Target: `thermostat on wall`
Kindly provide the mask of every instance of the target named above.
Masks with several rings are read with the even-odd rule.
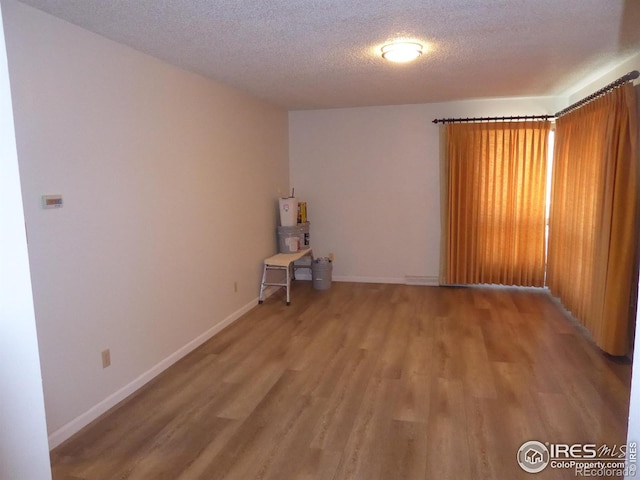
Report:
[[[42,195],[42,205],[44,209],[59,208],[63,207],[63,200],[62,195]]]

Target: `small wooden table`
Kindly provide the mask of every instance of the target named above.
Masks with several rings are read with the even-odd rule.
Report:
[[[266,286],[273,286],[286,287],[286,305],[290,306],[290,291],[291,279],[295,280],[295,269],[300,268],[307,268],[311,269],[311,265],[296,265],[293,263],[308,255],[313,259],[312,249],[308,248],[294,253],[279,253],[264,260],[264,267],[258,304],[262,304],[264,300],[264,290]],[[267,271],[276,270],[285,271],[285,283],[267,282]]]

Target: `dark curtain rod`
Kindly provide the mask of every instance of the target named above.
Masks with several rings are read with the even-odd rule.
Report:
[[[552,120],[560,117],[603,95],[604,94],[622,85],[639,77],[640,72],[636,71],[632,71],[623,76],[592,94],[578,101],[566,108],[558,112],[554,115],[530,115],[524,116],[480,117],[454,118],[448,118],[434,119],[433,124],[442,123],[484,122],[493,121],[531,120]]]
[[[501,121],[524,120],[550,120],[555,118],[554,115],[529,115],[527,116],[512,116],[490,117],[477,117],[455,118],[450,118],[434,119],[433,122],[434,124],[441,123],[453,123],[476,122]]]

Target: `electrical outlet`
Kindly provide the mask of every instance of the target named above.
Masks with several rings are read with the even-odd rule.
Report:
[[[238,283],[236,280],[234,283],[234,292],[237,293],[238,291]]]
[[[102,360],[102,365],[103,369],[108,367],[112,364],[111,363],[110,349],[107,349],[101,352]]]

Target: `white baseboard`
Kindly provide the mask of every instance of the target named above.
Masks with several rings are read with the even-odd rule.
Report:
[[[406,279],[395,277],[374,277],[352,276],[333,276],[332,280],[339,282],[371,283],[390,284],[404,284]]]
[[[203,333],[170,355],[126,385],[49,435],[48,439],[50,450],[56,447],[113,407],[136,391],[165,370],[228,326],[257,305],[258,298],[255,298]],[[438,285],[438,277],[429,277],[407,276],[403,278],[393,277],[334,276],[332,280],[338,282],[376,283],[419,285]],[[306,272],[297,272],[296,275],[299,280],[311,280],[311,275]],[[265,298],[269,297],[278,290],[278,287],[267,287],[265,291]]]
[[[132,394],[169,367],[201,345],[223,329],[231,324],[257,305],[258,299],[257,297],[245,305],[170,355],[126,385],[71,421],[52,433],[48,436],[49,448],[52,449],[56,447],[123,400]],[[265,298],[271,296],[278,288],[270,287],[265,290]]]
[[[405,275],[405,283],[408,285],[433,286],[439,286],[439,278],[436,276],[419,276]]]
[[[439,278],[436,276],[413,276],[407,275],[403,278],[399,277],[376,277],[354,276],[341,276],[333,276],[332,280],[338,282],[372,283],[389,284],[401,284],[427,286],[439,286]],[[307,274],[309,273],[301,274],[296,273],[296,277],[301,280],[311,280],[311,275]]]

